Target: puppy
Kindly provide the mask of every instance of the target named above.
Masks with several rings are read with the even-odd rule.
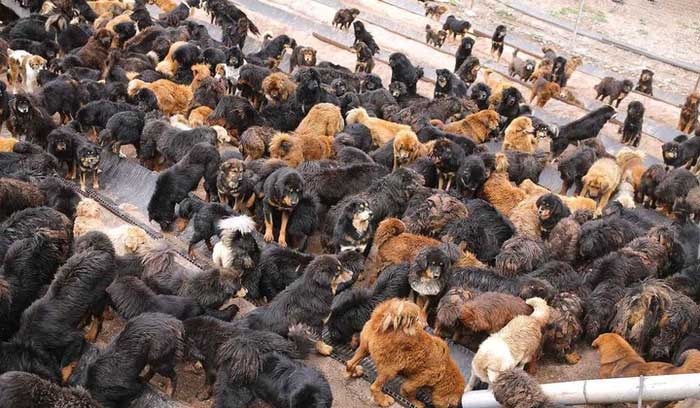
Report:
[[[447,33],[452,35],[453,39],[456,39],[459,34],[463,39],[471,28],[471,23],[465,20],[461,20],[457,19],[454,15],[449,15],[443,25],[442,29],[446,31]]]
[[[432,45],[436,47],[441,48],[445,41],[447,37],[447,31],[443,30],[436,31],[432,29],[430,25],[426,25],[425,32],[426,30],[426,42],[428,45]]]
[[[616,80],[612,77],[605,77],[594,88],[597,94],[596,99],[600,99],[602,101],[607,97],[609,97],[609,104],[612,105],[615,101],[615,107],[618,108],[620,103],[632,90],[634,86],[633,82],[629,80]]]
[[[535,61],[531,59],[523,60],[516,56],[518,55],[519,49],[514,49],[510,65],[509,66],[509,75],[512,77],[518,76],[521,80],[525,81],[529,81],[530,77],[535,71],[536,63]]]
[[[285,74],[279,72],[277,73],[272,73],[265,78],[262,83],[262,89],[267,101],[271,104],[281,104],[287,101],[290,96],[293,95],[296,89],[296,84],[288,78]]]
[[[504,46],[504,40],[506,36],[507,32],[507,27],[503,25],[498,25],[495,30],[491,40],[491,57],[497,56],[496,57],[499,63],[503,52]]]
[[[680,117],[677,125],[677,129],[684,133],[689,134],[698,128],[698,108],[700,105],[700,93],[694,92],[688,95],[680,113]]]
[[[613,333],[606,333],[597,337],[591,345],[598,350],[600,357],[600,378],[608,378],[629,377],[682,374],[696,373],[700,372],[700,351],[696,350],[692,350],[687,353],[682,364],[677,367],[669,363],[663,362],[646,362],[620,335]]]
[[[583,63],[583,58],[580,56],[575,55],[570,58],[567,62],[565,68],[565,76],[567,83],[574,73]]]
[[[555,82],[551,82],[543,78],[538,78],[533,85],[530,100],[531,105],[536,98],[537,100],[536,106],[543,108],[550,99],[554,97],[559,95],[561,89],[559,84]]]
[[[281,222],[279,231],[278,242],[283,248],[287,245],[286,238],[287,226],[291,212],[292,212],[301,199],[304,191],[304,181],[300,174],[294,170],[289,168],[280,168],[272,173],[265,181],[264,186],[265,197],[263,202],[265,229],[264,240],[269,242],[274,240],[273,227],[274,212],[280,212]]]
[[[638,101],[633,101],[628,104],[627,115],[623,124],[620,128],[618,132],[622,134],[621,142],[626,145],[630,145],[634,147],[638,147],[641,140],[643,127],[643,121],[645,110],[644,105]]]
[[[424,3],[425,11],[425,16],[430,17],[434,19],[439,21],[440,17],[447,11],[447,7],[443,5],[426,3]]]
[[[641,73],[635,90],[653,96],[653,80],[654,72],[648,69],[643,69]]]
[[[551,402],[543,392],[536,380],[530,376],[523,370],[516,368],[501,373],[496,381],[492,384],[494,397],[499,404],[506,408],[562,408],[564,406]]]
[[[73,168],[78,170],[81,189],[85,190],[88,172],[92,174],[92,188],[96,190],[100,188],[99,183],[98,175],[101,158],[101,151],[100,147],[94,144],[85,138],[80,137],[74,142],[76,143],[75,152],[75,164]]]
[[[472,370],[470,379],[466,387],[466,391],[472,390],[476,385],[477,379],[492,385],[497,380],[500,373],[530,363],[530,370],[536,364],[537,356],[542,340],[542,329],[549,320],[551,312],[546,302],[540,298],[531,298],[525,302],[533,308],[533,312],[529,315],[518,315],[499,331],[488,337],[480,346],[472,361]]]
[[[375,63],[371,49],[364,42],[360,41],[352,45],[356,55],[355,73],[360,73],[369,74],[373,71]]]
[[[339,9],[334,16],[332,23],[333,27],[338,28],[342,30],[347,30],[352,24],[354,20],[360,13],[359,9],[353,8],[348,9]]]
[[[253,233],[256,232],[256,226],[254,221],[251,217],[244,215],[240,215],[221,219],[216,222],[216,229],[219,231],[220,239],[214,247],[212,251],[212,260],[217,267],[226,268],[231,268],[245,272],[253,269],[259,260],[259,249]],[[243,276],[245,287],[245,280],[246,276]]]
[[[527,117],[519,117],[512,121],[505,131],[505,135],[502,147],[503,151],[511,150],[529,153],[534,153],[537,146],[537,139],[534,132],[535,132],[531,119]]]
[[[310,47],[298,46],[293,49],[290,59],[290,73],[298,66],[308,66],[312,67],[316,65],[316,50]]]
[[[622,170],[614,159],[606,158],[599,158],[591,167],[582,179],[583,186],[580,197],[590,197],[598,200],[594,215],[598,216],[602,215],[602,210],[606,205],[622,179]]]
[[[486,110],[469,115],[461,120],[450,123],[443,126],[442,130],[446,132],[461,135],[472,139],[477,143],[483,143],[489,140],[490,136],[500,127],[499,115],[496,111],[490,110]]]
[[[450,356],[447,345],[443,340],[424,332],[425,317],[418,306],[410,302],[397,299],[391,299],[381,304],[375,309],[360,335],[360,344],[352,359],[347,362],[346,371],[355,378],[363,375],[363,369],[357,365],[365,356],[370,356],[377,367],[378,375],[375,381],[370,387],[375,402],[382,406],[389,406],[394,402],[392,398],[383,393],[382,388],[384,384],[402,372],[405,380],[401,388],[401,394],[417,407],[425,407],[417,398],[416,393],[420,387],[431,388],[432,402],[436,408],[446,408],[458,405],[464,388],[464,380],[457,366]],[[423,350],[417,354],[415,350]]]

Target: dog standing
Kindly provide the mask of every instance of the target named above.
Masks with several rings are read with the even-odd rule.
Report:
[[[491,48],[491,57],[497,56],[497,62],[500,62],[501,57],[503,53],[504,47],[504,40],[506,36],[507,32],[507,27],[503,25],[496,26],[496,28],[492,37]]]

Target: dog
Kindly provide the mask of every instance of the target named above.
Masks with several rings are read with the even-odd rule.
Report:
[[[85,389],[78,387],[62,387],[52,382],[43,379],[39,376],[24,372],[14,371],[3,374],[0,378],[0,403],[3,406],[18,406],[27,402],[21,402],[26,400],[26,392],[31,389],[41,393],[42,397],[36,397],[30,406],[34,407],[45,406],[58,406],[62,405],[67,406],[91,408],[97,408],[101,406]]]
[[[317,51],[310,47],[298,46],[293,49],[290,59],[290,67],[289,72],[291,73],[295,67],[300,66],[308,66],[312,67],[315,66],[317,61],[316,58]]]
[[[602,102],[606,97],[610,97],[609,104],[612,105],[615,101],[615,107],[618,108],[620,103],[632,90],[634,86],[633,82],[629,80],[616,80],[612,77],[606,77],[601,80],[601,82],[594,87],[597,93],[596,100],[600,99]]]
[[[654,193],[657,198],[657,205],[659,204],[668,210],[672,209],[673,205],[680,200],[682,200],[688,195],[689,191],[698,185],[698,181],[694,174],[684,168],[677,168],[670,171],[656,188]]]
[[[533,82],[540,78],[543,78],[547,80],[551,80],[553,71],[554,63],[553,59],[548,59],[546,58],[541,60],[537,65],[533,73],[530,75],[529,80]]]
[[[479,195],[492,204],[502,213],[506,216],[510,216],[515,206],[522,201],[526,197],[526,193],[511,183],[508,176],[508,161],[506,156],[502,153],[497,153],[495,159],[496,164],[495,169],[484,183]]]
[[[304,192],[304,181],[300,174],[294,170],[289,168],[280,168],[272,173],[265,181],[264,186],[265,197],[263,203],[264,208],[265,230],[264,240],[269,242],[274,240],[273,227],[273,211],[280,213],[281,218],[281,222],[278,239],[278,243],[283,247],[287,246],[286,239],[286,232],[290,214],[299,202]]]
[[[81,189],[85,190],[88,172],[92,174],[92,188],[96,190],[100,188],[98,179],[99,165],[101,161],[101,148],[80,135],[75,142],[75,155],[73,169],[77,167]]]
[[[638,147],[641,140],[643,128],[643,120],[645,112],[645,107],[640,101],[631,101],[628,106],[627,115],[623,124],[620,128],[618,132],[622,134],[621,142],[626,145],[630,145],[634,147]]]
[[[472,390],[476,384],[477,379],[492,385],[497,379],[500,373],[529,363],[532,370],[532,364],[536,364],[538,351],[542,340],[541,330],[548,323],[551,313],[550,308],[542,298],[531,298],[525,302],[533,308],[533,312],[529,315],[518,315],[499,331],[488,337],[480,346],[472,361],[472,371],[470,379],[466,387],[466,391]]]
[[[421,67],[414,66],[405,54],[396,52],[391,54],[389,58],[389,64],[392,70],[391,82],[403,82],[406,86],[408,95],[416,95],[417,83],[423,76],[424,73]]]
[[[265,97],[270,104],[281,104],[287,101],[288,98],[293,95],[296,89],[296,84],[292,81],[283,73],[272,73],[263,80],[262,85],[262,89]]]
[[[518,76],[522,80],[526,82],[529,81],[530,77],[533,73],[535,71],[536,63],[533,59],[522,60],[517,56],[519,49],[514,49],[510,65],[509,66],[509,75],[512,77]]]
[[[567,292],[563,292],[555,295],[550,304],[551,312],[550,320],[545,327],[544,334],[544,344],[545,348],[554,352],[565,360],[569,364],[575,364],[580,360],[580,356],[576,353],[572,351],[574,344],[583,333],[582,323],[584,312],[584,304],[579,296],[573,293]]]
[[[276,132],[274,129],[267,127],[255,126],[251,126],[244,131],[239,137],[239,147],[246,161],[258,160],[268,153],[268,146],[272,138]]]
[[[700,93],[694,92],[686,96],[686,100],[681,110],[679,120],[677,125],[677,129],[686,134],[689,134],[698,128],[698,108],[700,105]]]
[[[679,135],[673,139],[673,141],[662,144],[662,156],[668,170],[668,166],[677,167],[685,166],[687,169],[691,169],[697,165],[698,159],[700,156],[700,136],[694,136],[690,138],[684,135]]]
[[[473,47],[476,41],[473,38],[465,36],[461,41],[459,46],[455,54],[455,66],[453,71],[456,73],[463,64],[467,58],[471,56]]]
[[[602,213],[602,210],[606,205],[619,184],[622,180],[622,170],[614,159],[604,158],[597,159],[582,179],[583,187],[580,194],[581,197],[590,197],[598,200],[594,215],[599,217]]]
[[[503,151],[511,150],[529,153],[534,153],[537,146],[537,139],[535,135],[535,130],[532,124],[532,119],[525,117],[519,117],[512,121],[505,131],[504,140],[502,146]]]
[[[447,12],[447,7],[437,4],[431,4],[427,3],[424,3],[425,11],[425,16],[430,17],[434,19],[439,21],[440,17]]]
[[[354,32],[354,40],[353,45],[359,42],[365,43],[369,48],[372,54],[372,55],[376,55],[380,50],[372,35],[367,31],[364,25],[361,21],[356,21],[352,23]]]
[[[600,356],[600,378],[638,377],[642,375],[647,376],[662,375],[685,374],[700,372],[700,351],[696,350],[692,350],[687,353],[682,365],[677,367],[669,363],[663,362],[646,362],[620,335],[613,333],[606,333],[597,337],[592,345],[598,352]]]
[[[30,94],[34,93],[37,89],[39,85],[37,81],[38,75],[40,71],[46,69],[47,63],[46,59],[38,55],[34,55],[22,50],[9,52],[9,72],[8,76],[9,84],[16,92],[21,90]]]
[[[654,72],[648,69],[643,69],[641,73],[636,87],[634,88],[639,92],[653,96],[653,82]]]
[[[655,193],[656,189],[666,176],[667,172],[664,166],[660,164],[655,164],[645,170],[641,177],[639,186],[635,191],[635,201],[643,204],[644,208],[656,208],[658,198]]]
[[[248,216],[244,215],[232,216],[218,221],[216,227],[219,231],[220,240],[214,247],[212,251],[212,260],[218,267],[239,270],[243,273],[242,280],[243,286],[247,288],[254,286],[249,284],[250,276],[259,260],[260,252],[260,248],[255,238],[256,226],[254,220]],[[248,291],[251,292],[258,287],[256,286]]]
[[[359,9],[353,8],[348,9],[339,9],[334,16],[332,23],[333,27],[338,28],[342,30],[346,30],[350,28],[354,20],[360,13]]]
[[[359,41],[352,46],[356,54],[356,61],[354,73],[358,73],[371,74],[374,68],[375,63],[371,49],[362,41]]]
[[[464,388],[464,380],[456,364],[449,355],[447,345],[443,340],[433,336],[424,331],[425,317],[418,306],[410,302],[397,299],[391,299],[381,304],[373,311],[370,319],[364,326],[360,335],[360,344],[352,359],[347,362],[346,369],[351,376],[358,377],[363,374],[363,369],[357,365],[361,359],[369,355],[375,363],[379,375],[370,388],[375,402],[382,406],[389,406],[395,401],[382,392],[382,386],[399,373],[403,373],[406,380],[401,386],[401,394],[417,407],[426,406],[415,397],[419,387],[431,388],[432,404],[438,408],[447,408],[458,405]],[[420,348],[424,353],[415,353]],[[403,346],[397,349],[398,343]]]
[[[41,146],[43,148],[47,148],[47,138],[51,131],[55,129],[56,125],[43,107],[36,102],[32,96],[22,93],[18,93],[10,102],[10,115],[7,127],[13,137],[22,140]]]
[[[340,252],[350,250],[365,253],[374,232],[373,227],[370,222],[373,214],[366,200],[356,198],[351,200],[343,207],[343,211],[338,218],[332,230],[332,236],[327,244],[335,252]]]
[[[491,57],[494,58],[494,54],[497,58],[497,62],[500,62],[500,59],[503,53],[504,46],[504,42],[507,32],[507,27],[503,25],[498,25],[495,30],[491,40]]]
[[[452,35],[453,39],[457,40],[456,39],[458,35],[465,39],[468,32],[471,28],[471,23],[465,20],[461,20],[457,19],[454,15],[451,15],[446,18],[445,24],[444,22],[442,29],[446,31],[447,33]]]
[[[561,90],[560,85],[555,82],[551,82],[544,78],[539,78],[534,82],[531,94],[530,101],[531,105],[536,98],[537,100],[536,106],[543,108],[549,100],[554,97],[558,96]]]
[[[563,406],[552,402],[544,393],[536,380],[520,369],[516,368],[500,373],[498,379],[492,384],[494,397],[499,404],[506,408],[563,408]]]
[[[447,31],[441,30],[436,31],[432,29],[430,25],[426,25],[425,32],[426,30],[426,42],[428,45],[432,45],[436,47],[441,48],[445,41],[447,37]]]
[[[45,204],[46,198],[38,186],[24,181],[8,178],[0,178],[0,220],[4,220],[14,213],[30,207],[38,207]]]
[[[113,42],[114,33],[106,29],[100,29],[93,34],[85,45],[76,51],[75,54],[83,63],[85,67],[100,70],[104,69],[108,58],[109,48]]]
[[[268,67],[272,69],[277,68],[287,50],[293,50],[297,45],[295,40],[284,34],[274,38],[264,47],[260,51],[246,55],[246,60],[248,63],[257,65],[263,67]]]
[[[603,145],[598,146],[599,142],[595,139],[590,139],[592,142],[585,141],[569,154],[559,157],[557,166],[562,180],[562,186],[559,195],[565,195],[572,186],[575,186],[575,194],[579,194],[583,187],[582,177],[586,174],[592,165],[601,154],[605,152]]]
[[[476,333],[485,332],[491,334],[499,331],[515,317],[521,315],[529,315],[533,312],[533,308],[527,304],[520,298],[505,293],[489,292],[483,292],[466,301],[459,309],[459,320],[466,329],[471,333]]]
[[[468,88],[458,77],[446,69],[439,69],[435,71],[437,76],[434,94],[434,98],[447,97],[454,96],[459,98],[463,98],[467,96]]]
[[[570,209],[565,205],[559,197],[553,194],[546,194],[539,197],[536,202],[539,222],[543,240],[548,238],[551,232],[561,220],[571,215]]]
[[[577,55],[573,55],[566,63],[565,70],[565,75],[566,83],[571,78],[574,73],[583,63],[583,58]]]
[[[496,111],[490,110],[486,110],[469,115],[461,120],[450,123],[443,126],[442,130],[446,132],[460,135],[471,138],[477,143],[483,143],[489,140],[490,136],[500,127],[499,115]]]
[[[411,131],[411,127],[406,125],[399,124],[376,118],[372,118],[368,116],[367,111],[363,108],[357,108],[348,112],[346,119],[346,123],[350,125],[358,123],[366,126],[370,131],[372,135],[373,144],[380,147],[390,141],[400,131]]]
[[[399,167],[407,165],[413,162],[420,157],[427,156],[429,152],[427,147],[419,141],[416,135],[411,131],[404,131],[402,130],[397,133],[393,141],[393,170],[395,170]]]

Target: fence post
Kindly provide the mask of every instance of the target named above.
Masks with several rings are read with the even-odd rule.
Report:
[[[693,92],[697,91],[699,86],[700,86],[700,73],[698,73],[698,78],[695,84],[694,90]]]
[[[577,38],[579,26],[583,11],[585,0],[580,0],[579,7],[579,9],[576,20],[572,39],[570,47],[572,52],[574,52],[576,45]]]

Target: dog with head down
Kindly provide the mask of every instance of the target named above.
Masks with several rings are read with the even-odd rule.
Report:
[[[281,104],[287,101],[290,96],[293,95],[296,89],[296,84],[283,73],[277,72],[269,75],[263,80],[262,85],[263,94],[264,94],[268,102],[272,104]]]
[[[473,140],[477,143],[483,143],[489,140],[492,134],[497,131],[500,125],[499,118],[499,114],[493,110],[485,110],[466,116],[464,119],[447,124],[442,127],[442,131],[467,137]]]
[[[598,200],[598,203],[594,215],[599,217],[622,179],[622,170],[615,160],[611,158],[599,158],[591,167],[582,179],[583,187],[580,196],[585,197],[589,196]]]

